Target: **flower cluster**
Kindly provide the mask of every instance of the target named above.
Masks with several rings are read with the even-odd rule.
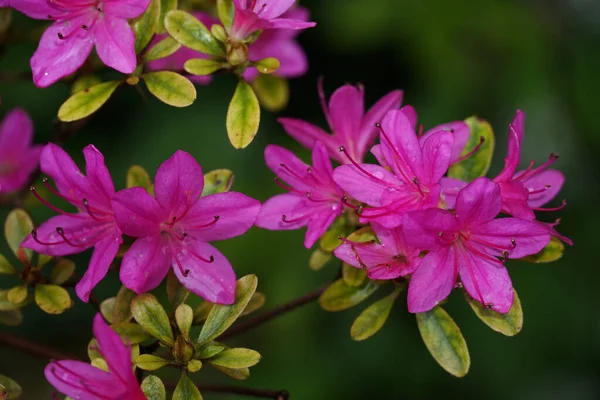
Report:
[[[554,235],[571,244],[569,239],[558,234],[553,225],[537,221],[533,211],[554,211],[561,208],[540,208],[557,194],[565,180],[561,173],[547,168],[558,158],[554,153],[547,162],[534,169],[533,161],[526,170],[517,172],[524,129],[524,114],[519,110],[509,128],[509,145],[504,170],[492,180],[480,176],[468,182],[447,175],[450,167],[477,156],[485,137],[473,149],[466,148],[472,133],[467,123],[458,121],[440,125],[423,133],[422,126],[417,134],[416,111],[410,105],[400,108],[401,92],[391,92],[363,116],[363,89],[346,85],[336,91],[327,107],[320,87],[320,98],[333,135],[301,120],[282,118],[280,122],[289,134],[313,152],[313,167],[307,166],[287,150],[274,146],[266,147],[265,158],[268,166],[277,175],[276,182],[289,192],[266,201],[257,220],[257,225],[272,230],[307,228],[305,247],[311,247],[341,214],[355,215],[356,226],[369,225],[378,240],[360,244],[341,237],[342,243],[335,251],[336,257],[352,266],[365,269],[370,279],[379,280],[409,279],[408,308],[412,313],[426,312],[444,300],[457,285],[464,287],[471,297],[490,309],[504,314],[510,310],[514,297],[512,285],[504,264],[507,259],[517,259],[540,252]],[[378,164],[363,163],[369,147]],[[342,164],[333,170],[331,160]],[[373,144],[378,135],[380,144]]]

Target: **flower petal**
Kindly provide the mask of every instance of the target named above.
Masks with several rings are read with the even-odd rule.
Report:
[[[452,178],[442,178],[440,181],[441,189],[441,193],[442,199],[445,204],[445,208],[450,209],[454,209],[456,205],[456,199],[459,193],[468,183],[458,179]]]
[[[343,165],[336,168],[333,173],[333,178],[338,185],[342,188],[342,190],[358,201],[363,202],[371,206],[380,206],[383,193],[387,190],[396,190],[397,187],[402,187],[402,183],[388,170],[380,166],[372,164],[361,164],[360,167],[363,171],[359,170],[355,165]]]
[[[101,202],[101,205],[111,211],[110,199],[114,196],[115,192],[114,185],[109,171],[105,164],[103,154],[93,145],[88,145],[83,150],[86,163],[86,173],[91,187],[98,196],[92,199],[87,199],[92,205],[95,200]]]
[[[421,249],[434,251],[441,247],[448,246],[448,244],[440,238],[439,233],[454,233],[460,231],[460,226],[455,215],[450,212],[433,208],[425,210],[408,212],[404,215],[402,227],[408,245]]]
[[[461,190],[457,197],[456,206],[456,213],[461,224],[464,226],[472,225],[490,221],[498,215],[502,206],[502,199],[499,185],[482,176],[474,180]]]
[[[542,172],[524,180],[523,184],[528,191],[532,192],[543,189],[549,186],[547,189],[540,193],[533,194],[529,194],[528,203],[529,207],[540,207],[553,199],[561,189],[564,182],[565,178],[562,172],[555,170],[547,170]]]
[[[501,181],[510,180],[514,175],[520,161],[520,155],[523,137],[524,135],[524,121],[525,115],[521,110],[517,110],[514,120],[509,126],[508,145],[508,151],[505,160],[505,164],[504,168],[501,172],[495,179],[497,181]]]
[[[462,121],[455,121],[439,125],[425,132],[419,139],[421,144],[422,144],[432,135],[437,132],[442,131],[451,132],[453,137],[452,154],[450,161],[450,163],[455,162],[460,156],[470,136],[470,130],[467,124]]]
[[[97,54],[104,64],[118,71],[126,74],[131,73],[135,70],[137,64],[134,46],[135,39],[133,31],[127,20],[110,16],[106,13],[104,18],[97,21],[94,29],[96,48]]]
[[[127,235],[135,237],[141,237],[160,234],[160,223],[167,221],[168,216],[158,203],[154,197],[149,194],[146,190],[140,187],[134,187],[117,192],[114,196],[111,203],[115,213],[115,217],[118,227]]]
[[[421,147],[410,121],[402,110],[393,110],[388,113],[383,120],[382,125],[381,140],[381,148],[388,163],[399,176],[405,175],[409,180],[413,177],[418,177],[422,182],[423,168],[423,163]]]
[[[373,143],[379,131],[375,126],[375,123],[380,123],[388,111],[399,108],[403,98],[403,91],[399,90],[394,90],[389,93],[377,101],[365,114],[361,122],[360,134],[356,139],[357,141],[356,148],[360,150],[363,157],[367,150]],[[362,157],[360,159],[362,162]]]
[[[122,240],[120,236],[109,237],[102,240],[96,244],[86,272],[84,275],[75,287],[77,295],[83,302],[88,302],[90,293],[93,289],[106,275],[110,266],[117,254]]]
[[[42,2],[38,0],[3,0],[1,7],[10,7],[26,15],[31,18],[35,19],[48,20],[50,15],[54,19],[58,19],[66,13],[64,11],[60,11],[56,8],[52,7],[52,3],[46,1]]]
[[[105,14],[109,14],[113,17],[121,19],[132,19],[137,17],[144,13],[150,4],[150,0],[103,0],[103,10]]]
[[[279,118],[277,121],[281,124],[286,132],[303,146],[309,149],[313,148],[316,141],[321,141],[326,145],[332,157],[343,163],[342,157],[339,153],[338,146],[332,136],[320,128],[312,124],[298,119],[288,118]]]
[[[328,154],[327,149],[323,143],[316,142],[311,155],[312,157],[312,168],[311,175],[313,179],[319,181],[322,187],[330,188],[332,193],[340,192],[337,185],[333,179],[333,170],[331,161]]]
[[[53,361],[45,367],[44,373],[49,383],[62,393],[72,398],[76,398],[94,400],[106,400],[106,389],[111,387],[111,394],[119,395],[124,391],[123,384],[114,376],[85,362],[70,360]]]
[[[260,228],[271,230],[293,230],[305,226],[308,222],[308,211],[305,206],[306,197],[294,194],[281,194],[271,198],[264,203],[261,208],[255,223]],[[281,218],[286,215],[286,222]]]
[[[346,84],[335,91],[331,97],[329,103],[329,115],[332,131],[339,136],[342,143],[350,152],[350,154],[355,154],[355,146],[360,133],[362,119],[364,111],[364,92],[361,88]]]
[[[294,153],[282,147],[275,145],[269,145],[264,149],[265,161],[268,167],[280,178],[297,190],[301,192],[309,192],[311,187],[307,181],[311,178],[308,172],[310,167],[299,159]]]
[[[166,276],[172,263],[172,255],[168,247],[167,243],[164,243],[160,235],[156,234],[148,237],[138,238],[127,251],[124,256],[121,264],[120,275],[120,279],[125,286],[139,294],[141,294],[156,288]]]
[[[107,363],[110,372],[121,379],[118,379],[125,384],[132,383],[137,381],[133,372],[133,367],[131,359],[131,350],[124,343],[121,338],[104,320],[99,312],[94,318],[93,325],[93,332],[100,348],[100,351]]]
[[[413,129],[413,132],[416,128],[417,122],[418,122],[418,118],[416,110],[412,106],[408,105],[404,106],[399,110],[408,118],[408,119]]]
[[[341,207],[335,211],[329,208],[323,211],[311,214],[307,225],[307,229],[304,242],[304,246],[308,248],[312,247],[327,230],[337,216],[341,214]]]
[[[430,252],[423,258],[419,266],[411,277],[409,285],[407,297],[408,305],[408,311],[412,313],[426,312],[432,309],[449,295],[456,283],[457,269],[456,251],[453,246],[441,248],[437,251]]]
[[[208,301],[213,303],[222,304],[231,304],[234,302],[236,282],[235,272],[226,257],[210,244],[195,241],[187,248],[183,248],[177,255],[183,269],[189,271],[185,277],[179,268],[174,267],[174,272],[184,287]],[[200,259],[197,255],[207,260],[212,258],[213,262],[206,262]]]
[[[33,123],[30,117],[23,109],[15,108],[8,112],[2,121],[0,128],[0,148],[4,152],[6,151],[14,156],[26,151],[31,145],[33,138]]]
[[[284,18],[271,19],[269,29],[291,29],[298,30],[310,28],[316,26],[316,22],[307,22],[300,20],[296,19]]]
[[[550,235],[548,229],[534,221],[527,221],[515,218],[499,218],[480,225],[471,227],[472,240],[482,242],[493,245],[497,248],[495,255],[500,256],[505,248],[509,253],[509,257],[515,259],[538,253],[550,242]],[[516,245],[513,244],[513,238]]]
[[[259,14],[261,18],[270,19],[276,18],[280,16],[291,8],[295,1],[296,0],[259,0],[254,3],[253,10],[255,13]]]
[[[452,155],[453,137],[452,132],[440,131],[433,134],[423,142],[423,168],[424,166],[423,176],[426,180],[420,183],[428,185],[438,183],[448,169],[450,160]]]

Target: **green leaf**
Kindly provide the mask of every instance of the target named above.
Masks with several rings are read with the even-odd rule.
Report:
[[[516,291],[514,291],[514,297],[513,304],[508,313],[502,314],[484,306],[478,301],[470,297],[465,290],[465,296],[469,304],[477,316],[487,325],[494,330],[507,336],[514,336],[521,331],[523,324],[523,313],[521,303]]]
[[[205,76],[210,75],[219,70],[223,68],[227,65],[221,61],[206,59],[196,58],[187,60],[184,65],[184,70],[189,73],[193,75],[201,76]]]
[[[182,375],[175,389],[172,400],[203,400],[199,390],[195,385],[186,375]]]
[[[254,350],[242,348],[234,348],[232,349],[228,349],[221,352],[209,359],[205,361],[210,364],[233,369],[247,368],[255,365],[261,360],[261,355]]]
[[[172,308],[175,309],[181,304],[185,302],[190,293],[181,283],[177,277],[171,269],[167,275],[166,286],[168,300]]]
[[[232,171],[227,169],[217,169],[204,174],[204,185],[202,193],[202,197],[212,194],[225,192],[229,191],[232,185],[234,180],[234,176]]]
[[[242,149],[248,146],[252,142],[258,131],[260,120],[260,108],[258,100],[252,88],[247,82],[242,79],[238,84],[229,106],[226,123],[229,139],[233,146],[237,149]]]
[[[88,358],[89,356],[90,361],[100,358],[101,360],[102,356],[98,350],[99,350],[99,346],[97,340],[94,338],[90,340],[90,341],[87,348]]]
[[[9,275],[13,275],[17,273],[16,269],[14,268],[4,256],[0,254],[0,274]]]
[[[206,320],[210,312],[214,306],[214,303],[209,303],[211,302],[204,301],[194,309],[194,324],[198,324],[203,321]]]
[[[11,400],[19,398],[22,394],[22,389],[20,385],[14,380],[3,375],[0,375],[0,395],[4,393],[1,392],[4,391],[7,400]]]
[[[116,301],[116,297],[112,297],[106,299],[101,302],[100,307],[100,311],[104,319],[110,323],[114,322],[113,318],[114,314],[114,306]]]
[[[192,104],[196,98],[196,89],[191,81],[178,73],[170,71],[160,71],[156,72],[143,73],[142,77],[146,83],[149,91],[157,98],[166,104],[176,107],[186,107]]]
[[[309,261],[309,266],[311,270],[316,271],[322,269],[333,256],[331,252],[325,252],[318,247],[311,255]]]
[[[134,318],[140,326],[142,326],[147,332],[160,341],[170,346],[172,346],[174,342],[173,334],[167,314],[164,309],[153,295],[149,294],[145,294],[135,297],[131,303],[131,310]]]
[[[40,269],[46,265],[48,263],[54,259],[54,256],[41,254],[38,254],[38,262],[37,264]]]
[[[50,273],[49,279],[50,283],[58,285],[62,285],[70,279],[73,274],[75,270],[75,263],[68,259],[60,258],[56,263],[52,269]]]
[[[447,372],[457,377],[462,377],[466,375],[470,366],[470,357],[465,340],[461,333],[459,328],[445,310],[438,306],[427,312],[416,314],[417,322],[421,335],[426,346],[433,357]]]
[[[140,187],[144,188],[147,192],[151,193],[153,185],[149,175],[147,171],[142,167],[138,165],[133,165],[128,169],[126,177],[126,188],[136,187]]]
[[[342,276],[345,283],[349,286],[357,287],[361,285],[365,280],[367,278],[367,274],[365,270],[360,268],[357,268],[346,263],[342,263]]]
[[[534,255],[527,256],[519,260],[534,263],[548,263],[556,261],[561,258],[565,250],[564,245],[561,240],[553,236],[547,246],[538,253]]]
[[[28,301],[26,300],[20,303],[14,303],[8,300],[8,294],[10,290],[11,289],[4,289],[0,290],[0,311],[12,311],[17,310],[28,304]]]
[[[217,342],[213,342],[213,344],[209,343],[209,344],[202,346],[196,351],[195,358],[202,359],[210,358],[218,354],[226,349],[227,348],[221,345],[215,344]]]
[[[331,224],[329,228],[322,236],[319,242],[320,249],[326,252],[332,253],[342,242],[339,238],[341,235],[342,237],[346,236],[346,219],[344,216],[340,216]]]
[[[9,290],[7,294],[7,300],[14,304],[18,304],[24,302],[27,298],[28,292],[28,288],[26,284],[22,284],[14,287]]]
[[[102,81],[98,76],[90,74],[86,74],[78,77],[73,83],[71,87],[71,95],[96,85],[102,83]]]
[[[280,63],[278,59],[273,57],[269,57],[269,58],[262,59],[258,61],[254,64],[257,70],[262,74],[270,74],[275,72],[279,69],[280,65]]]
[[[147,62],[168,57],[175,53],[175,52],[181,48],[181,44],[174,39],[172,37],[168,36],[157,43],[148,50],[143,56],[144,61]]]
[[[18,310],[4,311],[0,311],[0,324],[8,326],[18,326],[22,324],[23,320],[23,316],[21,310],[17,309]]]
[[[485,176],[491,165],[495,142],[493,130],[488,122],[473,115],[465,120],[470,129],[470,136],[466,145],[461,154],[463,156],[474,150],[481,142],[483,137],[483,142],[480,147],[473,155],[462,161],[452,165],[449,169],[447,176],[469,182],[478,177]]]
[[[161,15],[161,5],[160,0],[152,0],[144,13],[132,21],[131,25],[135,35],[135,53],[138,54],[149,44],[159,25],[159,18]]]
[[[371,305],[362,312],[352,324],[350,334],[352,338],[357,341],[361,341],[371,337],[381,330],[388,318],[394,303],[400,293],[405,287],[398,287],[389,295],[379,300]]]
[[[331,284],[322,294],[319,299],[319,302],[322,308],[327,311],[341,311],[352,307],[367,299],[379,286],[371,280],[367,280],[359,287],[348,286],[343,279],[339,279]]]
[[[289,101],[290,93],[288,81],[286,79],[272,75],[265,75],[261,74],[252,81],[252,86],[258,98],[261,105],[267,110],[273,112],[278,112],[284,109],[287,105]]]
[[[67,290],[60,286],[48,284],[37,284],[35,287],[35,301],[40,308],[47,313],[52,314],[61,314],[73,305],[68,292]]]
[[[190,360],[187,364],[187,370],[193,373],[198,371],[202,368],[202,364],[203,365],[201,361],[196,359],[192,359],[194,360]]]
[[[211,310],[204,325],[203,326],[198,339],[199,344],[207,343],[215,339],[228,329],[244,310],[255,292],[257,287],[258,282],[255,275],[248,275],[239,279],[236,285],[235,300],[232,305],[215,305]]]
[[[360,243],[373,242],[377,241],[376,236],[370,226],[365,226],[355,231],[347,236],[347,240]]]
[[[230,368],[213,365],[214,368],[223,373],[231,377],[232,378],[239,380],[244,380],[248,378],[250,374],[249,368],[232,369]]]
[[[33,230],[33,224],[27,212],[22,209],[14,209],[9,213],[5,222],[5,234],[6,240],[10,248],[19,260],[24,263],[28,263],[31,262],[33,252],[30,250],[21,248],[20,246],[23,241]]]
[[[129,289],[124,286],[122,286],[116,296],[113,308],[113,314],[112,319],[114,323],[126,322],[130,321],[132,317],[131,308],[131,301],[135,298],[136,294],[135,292]]]
[[[240,316],[244,316],[249,314],[261,308],[265,303],[266,299],[264,294],[260,292],[255,292],[252,296],[249,302],[243,312]]]
[[[90,87],[74,94],[65,101],[61,106],[58,112],[58,118],[64,122],[69,122],[79,120],[89,116],[99,109],[110,97],[117,88],[123,82],[119,81],[111,81],[109,82],[101,83]]]
[[[166,21],[165,19],[167,14],[171,11],[177,10],[178,6],[178,0],[160,0],[160,15],[157,29],[156,33],[161,34],[165,33],[166,25],[165,27]]]
[[[175,312],[175,317],[177,325],[180,331],[185,338],[189,338],[189,332],[191,328],[193,320],[193,310],[189,305],[185,304],[180,304],[177,308]]]
[[[110,372],[109,371],[107,363],[104,359],[100,358],[97,358],[91,361],[91,365],[106,372]]]
[[[173,38],[184,46],[202,53],[219,57],[223,57],[225,54],[220,42],[215,38],[202,22],[187,12],[178,10],[168,12],[165,19],[165,28]]]
[[[170,361],[154,355],[150,354],[143,354],[138,356],[135,362],[137,367],[144,370],[148,371],[152,371],[157,370],[165,366],[170,364]]]
[[[147,399],[148,400],[166,400],[166,390],[164,385],[161,379],[153,375],[150,375],[144,379],[141,384],[141,388]]]
[[[111,324],[111,328],[123,338],[126,338],[128,343],[135,344],[139,344],[145,342],[153,337],[147,332],[139,325],[131,322],[119,322],[112,325]]]
[[[229,30],[232,26],[235,12],[235,8],[232,0],[217,0],[217,14],[223,26]]]

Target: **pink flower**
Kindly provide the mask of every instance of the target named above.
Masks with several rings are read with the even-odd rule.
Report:
[[[305,53],[301,46],[297,43],[296,38],[300,32],[296,30],[286,29],[271,29],[263,32],[255,42],[249,45],[249,61],[258,61],[265,58],[272,57],[278,59],[280,66],[278,70],[272,74],[284,78],[295,78],[304,75],[308,69],[308,61]],[[303,21],[309,21],[309,13],[307,9],[303,7],[294,7],[285,13],[282,17]],[[255,79],[260,73],[253,67],[245,69],[244,78],[248,81]]]
[[[331,158],[343,164],[350,162],[348,158],[342,155],[339,150],[339,146],[344,146],[350,157],[357,162],[362,162],[368,150],[374,143],[378,131],[374,124],[380,122],[388,111],[397,109],[402,102],[403,92],[399,90],[393,91],[382,98],[365,113],[364,102],[364,88],[360,86],[345,85],[337,89],[331,97],[327,106],[321,80],[319,80],[318,90],[323,111],[333,134],[329,134],[317,126],[298,119],[288,118],[277,119],[283,126],[287,133],[308,149],[312,149],[317,141],[324,143]]]
[[[340,149],[352,163],[341,166],[334,171],[334,179],[344,191],[355,199],[370,206],[357,209],[362,223],[375,221],[389,228],[401,225],[402,217],[405,212],[433,207],[437,207],[440,196],[440,180],[447,171],[453,152],[454,141],[452,132],[443,130],[430,134],[421,144],[416,134],[412,123],[405,111],[406,107],[400,110],[389,111],[384,118],[380,128],[381,145],[379,159],[384,166],[369,164],[360,164],[353,159],[344,146]]]
[[[435,208],[405,214],[403,225],[405,236],[410,245],[429,251],[411,278],[408,293],[408,310],[413,313],[429,311],[449,295],[459,276],[464,287],[471,296],[485,306],[501,313],[507,313],[512,305],[514,296],[511,282],[503,261],[509,258],[519,258],[539,252],[548,244],[550,237],[548,231],[537,223],[513,218],[494,219],[501,210],[502,204],[499,185],[485,178],[478,178],[469,184],[459,193],[456,203],[456,213]]]
[[[41,171],[53,179],[58,191],[51,186],[46,178],[43,182],[51,193],[78,208],[78,213],[68,213],[52,205],[32,187],[33,194],[44,204],[61,215],[51,218],[36,229],[23,241],[22,246],[43,254],[58,256],[80,253],[94,246],[94,250],[87,271],[76,287],[77,296],[87,303],[91,291],[106,274],[122,242],[121,231],[117,227],[111,201],[115,191],[111,176],[104,163],[103,155],[92,145],[86,146],[83,151],[86,163],[86,176],[82,173],[66,152],[54,144],[49,144],[42,150],[41,161]]]
[[[104,64],[123,73],[132,73],[136,67],[136,55],[134,49],[134,34],[127,20],[135,18],[142,14],[149,5],[150,0],[7,0],[4,5],[9,6],[35,19],[55,21],[42,35],[38,48],[31,59],[31,65],[34,83],[39,87],[47,87],[61,78],[71,74],[81,67],[95,46],[96,52]]]
[[[278,146],[270,145],[265,149],[265,159],[268,166],[277,176],[276,182],[290,193],[275,196],[264,203],[255,224],[262,228],[272,230],[289,230],[296,229],[306,226],[307,230],[304,242],[305,248],[310,248],[326,231],[331,224],[343,212],[342,191],[334,181],[332,175],[332,166],[324,145],[317,141],[312,152],[313,165],[309,166],[296,157],[292,152]],[[280,178],[289,184],[289,187],[280,182]]]
[[[4,118],[0,127],[0,194],[9,193],[21,189],[29,180],[34,170],[38,167],[40,156],[43,146],[36,145],[32,145],[33,135],[33,123],[25,111],[20,109],[12,109]]]
[[[104,321],[101,315],[97,314],[94,319],[93,326],[93,332],[98,344],[97,350],[106,362],[108,367],[108,372],[81,361],[69,360],[54,361],[47,365],[44,371],[46,378],[52,386],[62,393],[74,399],[89,400],[147,400],[137,381],[131,359],[131,348],[125,345],[118,334],[111,329]]]
[[[407,244],[401,227],[389,229],[377,223],[372,223],[371,226],[377,237],[380,243],[373,242],[357,243],[346,240],[334,251],[336,257],[354,267],[366,269],[369,278],[376,280],[384,280],[393,279],[413,273],[418,266],[421,260],[419,256],[420,250]]]
[[[209,241],[226,239],[241,235],[253,225],[260,208],[260,203],[240,193],[232,192],[215,194],[200,198],[204,184],[201,167],[190,154],[179,150],[158,168],[155,178],[155,198],[139,186],[123,190],[114,195],[113,204],[118,224],[125,234],[138,238],[125,254],[121,264],[120,277],[124,285],[139,294],[156,288],[165,277],[172,265],[175,274],[186,288],[213,303],[233,304],[236,281],[235,274],[229,262]]]
[[[281,18],[282,14],[289,10],[294,4],[296,0],[234,0],[235,12],[233,24],[230,31],[231,36],[238,40],[244,40],[251,34],[259,30],[278,29],[292,29],[297,30],[304,29],[316,26],[316,22],[307,22],[301,19]]]

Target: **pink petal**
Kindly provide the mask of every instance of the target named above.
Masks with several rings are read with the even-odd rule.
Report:
[[[144,189],[140,187],[134,187],[117,192],[113,198],[111,203],[115,213],[115,217],[118,227],[127,235],[137,237],[156,235],[160,234],[160,224],[168,219],[166,212],[162,209],[154,197],[153,197]]]
[[[381,123],[383,118],[388,111],[399,108],[403,98],[403,92],[400,90],[394,90],[377,101],[366,113],[363,118],[361,123],[360,134],[358,138],[356,147],[362,151],[362,157],[366,152],[367,148],[374,142],[379,130],[375,127],[375,123]]]
[[[235,272],[226,257],[219,252],[216,248],[206,243],[194,241],[188,250],[184,249],[177,256],[184,270],[189,271],[187,277],[183,275],[178,267],[174,266],[173,270],[184,287],[208,301],[213,303],[222,304],[232,304],[234,301],[236,282]],[[205,259],[213,258],[212,262],[204,262],[194,255],[194,253],[199,255]]]
[[[44,146],[33,146],[20,153],[13,153],[1,155],[0,156],[3,160],[4,167],[8,169],[4,174],[0,174],[0,193],[9,193],[23,188],[30,180],[32,174],[39,164],[40,156]],[[4,150],[11,152],[10,148]],[[2,154],[2,150],[0,148],[0,154]],[[15,158],[11,160],[12,157],[16,157]]]
[[[342,143],[353,155],[354,150],[360,131],[362,119],[364,111],[364,93],[362,89],[351,85],[346,84],[335,91],[331,97],[329,103],[329,116],[331,124],[331,128],[335,135],[339,135]]]
[[[553,199],[561,189],[564,182],[565,178],[562,172],[555,170],[547,170],[542,172],[524,180],[523,184],[529,192],[531,192],[543,189],[549,184],[549,188],[540,193],[529,195],[528,204],[531,207],[540,207]]]
[[[282,194],[273,197],[268,200],[262,205],[255,224],[261,228],[271,230],[293,230],[305,226],[308,222],[308,212],[305,207],[306,197],[293,194]],[[286,217],[286,221],[281,220],[284,214]]]
[[[201,167],[189,153],[179,150],[174,155],[160,165],[155,176],[155,196],[159,204],[173,216],[178,216],[182,215],[192,202],[199,198],[202,192],[204,182]]]
[[[397,245],[399,244],[401,249],[405,243],[402,227],[388,228],[376,222],[372,222],[371,226],[380,243],[386,248],[389,254],[394,255],[398,253],[399,249]]]
[[[53,7],[50,2],[35,0],[3,0],[1,7],[10,7],[26,15],[31,18],[35,19],[48,20],[49,15],[53,17],[53,19],[57,19],[65,14],[65,12],[57,10],[57,8]]]
[[[456,204],[456,199],[459,192],[469,183],[453,178],[443,178],[440,180],[441,190],[441,195],[447,209],[454,209]]]
[[[384,156],[392,168],[398,172],[398,168],[406,174],[408,179],[415,177],[421,178],[423,171],[423,163],[421,147],[410,121],[402,110],[391,110],[385,117],[382,123],[381,146]],[[396,160],[393,164],[389,160]]]
[[[333,178],[338,185],[348,194],[354,199],[372,206],[377,206],[381,205],[381,197],[386,190],[395,190],[395,188],[401,186],[394,175],[388,170],[375,164],[361,164],[360,166],[365,172],[360,170],[355,166],[350,164],[340,166],[335,169],[333,173]]]
[[[243,194],[235,192],[229,192],[210,195],[202,198],[195,203],[186,215],[181,222],[184,226],[185,231],[198,240],[206,242],[210,241],[227,239],[241,235],[247,231],[255,222],[261,207],[260,202]],[[215,216],[219,217],[215,224]],[[209,225],[203,228],[198,227]]]
[[[111,209],[110,201],[115,193],[114,185],[109,171],[105,164],[103,155],[94,145],[88,145],[82,150],[86,161],[86,174],[94,191],[98,196],[92,199],[87,199],[94,207],[93,200],[101,201],[101,205],[109,209]]]
[[[79,203],[84,198],[88,197],[89,192],[89,186],[88,181],[68,154],[61,148],[54,144],[49,144],[44,147],[41,155],[40,164],[41,171],[52,178],[55,184],[60,192],[73,198]]]
[[[404,215],[403,222],[403,229],[406,241],[411,246],[422,249],[435,251],[441,247],[450,245],[439,237],[439,232],[450,233],[454,233],[460,231],[460,226],[455,215],[450,212],[433,208],[425,210],[408,212]]]
[[[303,192],[310,191],[310,186],[306,181],[311,178],[308,174],[309,166],[303,162],[292,152],[282,147],[274,145],[268,145],[265,149],[265,161],[268,167],[281,179],[297,190]]]
[[[284,13],[291,8],[295,1],[296,0],[259,0],[254,3],[253,11],[260,15],[261,18],[269,19],[273,19],[278,17]]]
[[[277,121],[281,124],[286,132],[287,133],[305,147],[309,149],[313,148],[316,141],[320,141],[326,144],[332,155],[337,154],[336,160],[341,160],[342,156],[338,154],[339,150],[338,149],[339,145],[336,145],[332,136],[317,126],[301,120],[290,118],[279,118]]]
[[[426,180],[422,183],[429,185],[431,183],[438,183],[448,169],[452,153],[453,139],[453,133],[441,131],[433,134],[423,142],[423,168],[424,166],[423,176]]]
[[[263,32],[255,42],[249,46],[249,60],[256,61],[269,57],[277,58],[280,64],[279,68],[274,74],[278,76],[291,78],[300,76],[305,74],[308,69],[308,62],[307,57],[302,47],[296,42],[295,38],[297,31],[289,30],[270,29]],[[244,76],[247,80],[251,80],[258,76],[258,71],[254,68],[248,68]]]
[[[144,13],[150,4],[150,0],[104,0],[103,5],[103,10],[105,14],[109,14],[113,17],[121,19],[132,19],[137,17]]]
[[[315,214],[311,214],[307,225],[307,229],[304,242],[304,246],[308,248],[312,247],[321,236],[326,232],[329,227],[333,222],[337,216],[341,214],[341,208],[332,211],[330,207],[324,211],[319,212]]]
[[[111,388],[111,392],[116,395],[122,394],[125,390],[118,378],[108,373],[85,362],[70,360],[62,360],[53,362],[47,365],[44,371],[45,376],[49,383],[62,393],[74,399],[99,400],[106,400],[107,388]]]
[[[166,243],[163,243],[161,236],[159,234],[137,239],[127,251],[123,257],[120,269],[120,279],[125,286],[139,294],[141,294],[156,288],[166,276],[172,263],[172,255]]]
[[[376,159],[379,164],[384,167],[388,166],[388,164],[383,155],[382,149],[380,144],[377,144],[372,147],[370,151],[371,153]]]
[[[120,378],[123,383],[137,382],[133,371],[133,367],[131,359],[131,349],[126,346],[120,336],[107,325],[100,312],[94,317],[93,326],[93,332],[105,360],[111,373]]]
[[[459,252],[459,271],[461,280],[466,290],[472,298],[478,301],[485,306],[490,306],[496,311],[502,313],[507,313],[513,304],[514,294],[511,281],[505,266],[500,261],[495,262],[468,251]]]
[[[514,180],[503,182],[500,183],[502,202],[502,210],[507,213],[517,218],[529,220],[535,220],[535,215],[533,211],[527,203],[529,195],[528,191],[521,182]]]
[[[332,187],[332,193],[337,186],[333,179],[333,169],[326,146],[320,142],[316,142],[312,152],[312,177],[326,187]]]
[[[456,283],[457,271],[457,265],[456,252],[453,246],[450,246],[428,253],[422,260],[419,266],[411,277],[408,290],[407,299],[409,312],[414,313],[426,312],[432,309],[449,295]]]
[[[472,225],[490,221],[496,217],[500,211],[502,206],[502,199],[500,191],[500,186],[486,178],[482,177],[476,179],[467,185],[458,195],[456,203],[456,212],[460,223],[464,226]]]
[[[58,80],[73,73],[81,67],[92,50],[94,43],[90,32],[83,29],[75,29],[70,35],[62,34],[66,30],[73,30],[72,26],[80,27],[83,24],[88,23],[89,16],[86,14],[63,22],[59,20],[46,29],[41,38],[37,49],[30,60],[33,76],[34,83],[39,87],[45,87],[49,86]],[[59,39],[59,33],[63,35],[64,39]]]
[[[131,73],[135,70],[137,64],[134,46],[135,39],[133,31],[127,20],[110,16],[106,13],[104,18],[97,21],[94,29],[96,48],[97,54],[104,64],[118,71],[126,74]],[[123,3],[119,0],[119,7]]]
[[[408,105],[404,106],[400,109],[408,119],[412,127],[413,131],[416,129],[417,121],[418,123],[418,118],[416,110],[412,106]]]
[[[291,29],[298,30],[310,28],[316,26],[316,22],[306,22],[301,20],[284,18],[278,18],[270,20],[270,29]]]
[[[525,115],[521,110],[517,110],[514,120],[509,126],[508,145],[508,151],[505,160],[505,166],[501,173],[494,179],[497,181],[510,180],[515,173],[516,170],[520,161],[520,155],[524,131],[524,121]]]
[[[446,131],[451,132],[453,136],[452,155],[450,161],[451,163],[456,161],[460,156],[470,136],[470,130],[467,124],[462,121],[455,121],[439,125],[427,131],[420,139],[421,144],[434,133],[441,131]]]
[[[110,266],[117,254],[122,240],[120,236],[116,237],[109,237],[97,243],[89,263],[87,271],[75,287],[77,295],[83,302],[88,302],[90,293],[93,289],[106,275]]]
[[[31,145],[33,138],[33,123],[30,117],[23,109],[15,108],[10,111],[5,115],[0,127],[0,151],[15,155],[26,151]]]

